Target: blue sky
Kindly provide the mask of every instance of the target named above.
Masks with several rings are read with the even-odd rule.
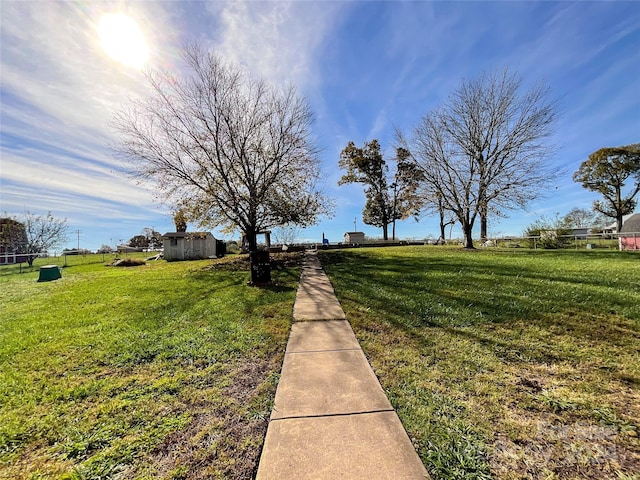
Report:
[[[0,100],[1,104],[0,213],[18,214],[26,210],[66,217],[72,230],[80,230],[80,247],[93,249],[128,239],[150,226],[163,233],[174,229],[167,207],[153,201],[153,193],[122,174],[123,168],[108,146],[118,139],[108,125],[113,113],[134,97],[146,94],[142,72],[112,59],[101,46],[97,29],[101,18],[107,13],[124,13],[137,23],[151,52],[144,69],[180,69],[179,50],[185,42],[196,41],[278,85],[291,81],[308,100],[316,116],[314,130],[321,153],[326,191],[338,205],[335,216],[297,234],[300,239],[320,241],[323,232],[333,242],[355,227],[371,236],[381,236],[381,229],[362,224],[363,188],[358,185],[337,187],[339,151],[352,139],[357,144],[377,138],[391,158],[395,127],[408,132],[424,114],[439,104],[464,80],[505,66],[523,77],[525,86],[543,81],[561,101],[563,114],[553,139],[559,148],[551,161],[565,172],[554,187],[524,211],[513,211],[508,218],[490,220],[490,235],[518,235],[540,215],[564,214],[574,207],[589,208],[596,196],[572,181],[571,176],[588,154],[602,147],[640,142],[640,2],[168,2],[32,2],[0,1]],[[400,238],[438,237],[437,219],[398,222],[397,233]],[[65,246],[76,246],[75,232]]]

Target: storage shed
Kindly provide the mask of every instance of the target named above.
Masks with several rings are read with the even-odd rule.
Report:
[[[628,218],[623,224],[619,236],[619,242],[620,250],[625,250],[640,251],[640,213],[636,213]]]
[[[187,260],[213,258],[217,256],[217,242],[213,235],[209,232],[170,232],[163,235],[164,253],[164,258],[169,261],[174,260]]]
[[[363,244],[365,240],[365,234],[362,232],[346,232],[344,235],[344,242],[350,244]]]

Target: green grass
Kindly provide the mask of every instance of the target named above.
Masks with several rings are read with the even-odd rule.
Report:
[[[246,286],[249,274],[247,270],[211,268],[212,260],[189,262],[151,262],[142,266],[121,268],[89,263],[64,268],[61,280],[37,284],[38,270],[21,274],[4,270],[0,280],[0,479],[150,479],[251,478],[255,470],[273,400],[289,328],[299,269],[294,267],[273,271],[278,286],[260,290]]]
[[[321,252],[321,259],[356,334],[433,479],[472,478],[520,479],[635,478],[640,466],[640,255],[600,251],[468,251],[427,246]]]

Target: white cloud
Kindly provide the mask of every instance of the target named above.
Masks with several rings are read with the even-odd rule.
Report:
[[[239,1],[222,3],[215,2],[208,4],[211,11],[220,17],[220,31],[215,33],[212,39],[215,49],[230,61],[245,66],[255,75],[266,78],[275,83],[292,83],[303,91],[320,83],[315,70],[318,50],[336,22],[337,15],[345,8],[344,4],[337,2],[297,2],[291,1],[263,2]]]

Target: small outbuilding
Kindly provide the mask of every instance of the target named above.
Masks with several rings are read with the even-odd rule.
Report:
[[[188,260],[214,258],[218,256],[217,242],[213,235],[209,232],[168,232],[163,235],[164,254],[164,258],[169,261],[176,260]]]
[[[620,250],[633,251],[640,251],[640,213],[636,213],[627,218],[624,222],[619,235],[619,244]]]
[[[346,232],[344,235],[344,242],[348,244],[363,244],[365,240],[365,236],[364,232]]]

